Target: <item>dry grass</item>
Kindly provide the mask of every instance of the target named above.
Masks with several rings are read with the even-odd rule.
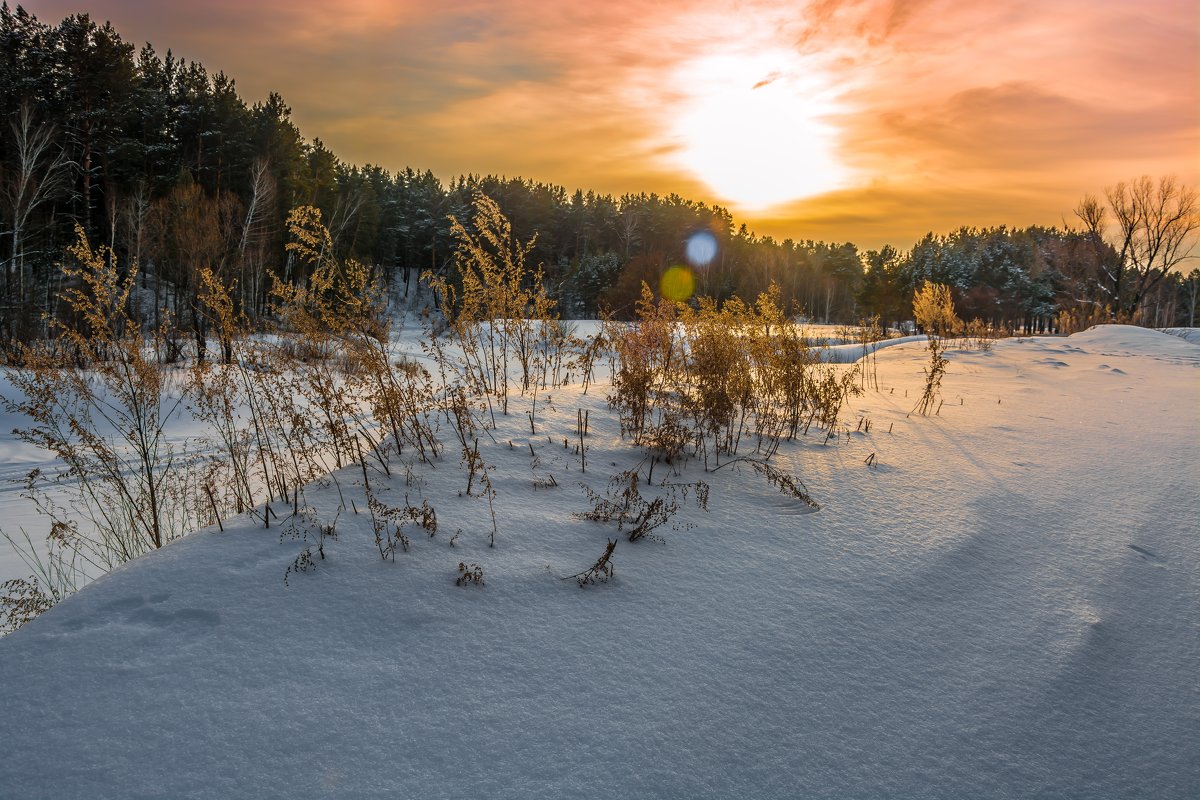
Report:
[[[425,345],[434,373],[395,350],[385,317],[383,288],[370,268],[336,256],[318,211],[299,207],[289,218],[289,251],[308,277],[302,285],[274,281],[271,329],[255,328],[238,308],[236,292],[209,270],[201,271],[203,314],[219,345],[220,360],[199,359],[188,369],[167,366],[152,356],[183,357],[170,328],[143,332],[128,309],[135,271],[122,278],[110,253],[91,250],[83,238],[73,249],[75,285],[88,288],[65,294],[74,322],[43,348],[25,348],[15,383],[26,398],[6,405],[31,421],[23,436],[56,452],[84,488],[72,510],[43,503],[51,525],[51,555],[29,580],[6,584],[0,607],[17,625],[72,591],[81,580],[230,514],[252,514],[267,528],[284,513],[282,532],[306,542],[284,575],[285,582],[326,558],[325,542],[336,537],[336,519],[324,525],[304,509],[305,485],[344,466],[360,469],[375,546],[384,561],[409,548],[415,527],[436,535],[438,516],[428,501],[388,507],[372,492],[372,475],[392,476],[393,460],[400,459],[407,486],[419,486],[419,469],[443,461],[446,435],[460,452],[466,495],[487,500],[493,546],[499,530],[493,469],[480,454],[480,435],[494,438],[497,413],[507,414],[510,397],[521,395],[533,434],[562,422],[547,392],[577,378],[585,391],[607,358],[611,374],[610,406],[617,411],[622,435],[649,452],[640,467],[615,474],[603,495],[583,487],[592,507],[578,517],[616,525],[629,541],[658,538],[688,501],[706,510],[709,486],[702,481],[652,482],[658,464],[680,477],[695,459],[711,470],[754,453],[753,468],[776,488],[816,508],[801,482],[768,464],[782,442],[806,434],[813,425],[834,431],[847,399],[862,390],[859,370],[826,363],[781,307],[776,286],[751,303],[698,300],[692,307],[657,298],[644,286],[634,323],[606,322],[600,335],[585,341],[557,319],[538,270],[525,263],[533,242],[519,243],[493,201],[479,194],[471,227],[455,223],[457,275],[424,277],[442,298],[448,342],[430,332]],[[165,439],[164,424],[184,405],[212,431],[204,458],[175,452]],[[591,568],[571,577],[586,585],[611,579],[615,539]],[[581,474],[588,472],[588,414],[576,409],[573,430]],[[96,433],[101,422],[136,433],[138,442],[120,442]],[[553,475],[538,473],[539,457],[530,444],[534,489],[559,486]],[[81,505],[99,536],[84,536],[67,518]],[[458,581],[482,584],[482,568],[464,562]],[[107,395],[91,392],[98,375]]]

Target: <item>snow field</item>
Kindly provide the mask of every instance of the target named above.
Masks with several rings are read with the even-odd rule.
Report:
[[[410,528],[411,548],[385,563],[375,548],[357,465],[309,489],[306,501],[326,523],[351,499],[314,570],[282,577],[307,542],[242,519],[190,536],[105,576],[0,643],[0,797],[554,797],[594,791],[629,797],[1191,797],[1200,794],[1200,685],[1196,680],[1200,617],[1199,346],[1150,330],[1107,326],[1068,338],[1000,341],[987,353],[952,351],[938,417],[912,417],[926,355],[919,343],[899,344],[877,353],[881,390],[856,399],[836,444],[816,432],[782,448],[775,462],[802,479],[823,508],[813,514],[748,470],[655,467],[654,478],[711,485],[707,513],[688,500],[660,541],[618,542],[612,582],[580,589],[568,576],[594,563],[617,528],[572,517],[588,507],[580,482],[603,494],[611,474],[633,467],[643,456],[621,440],[601,387],[554,390],[533,434],[518,402],[479,449],[492,471],[499,531],[492,549],[486,499],[461,496],[467,477],[451,447],[436,466],[369,474],[374,494],[390,506],[427,499],[438,511],[437,536]],[[573,426],[579,407],[589,411],[587,474],[580,473]],[[454,586],[459,562],[483,566],[485,586]],[[558,488],[534,488],[548,474]]]

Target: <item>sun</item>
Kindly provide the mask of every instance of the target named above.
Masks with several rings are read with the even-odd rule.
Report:
[[[848,171],[836,159],[836,128],[827,120],[839,111],[834,93],[818,72],[804,64],[796,54],[779,51],[749,55],[711,56],[684,64],[675,74],[676,89],[683,98],[672,126],[678,164],[711,188],[718,197],[744,210],[758,210],[836,189],[846,184]]]

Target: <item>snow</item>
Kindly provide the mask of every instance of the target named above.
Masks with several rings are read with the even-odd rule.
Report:
[[[852,363],[864,357],[885,348],[916,342],[927,342],[926,336],[905,336],[871,342],[865,345],[860,343],[846,344],[831,344],[824,347],[821,352],[823,360],[829,363],[840,363],[847,364]]]
[[[1183,338],[1188,341],[1196,344],[1200,344],[1200,328],[1190,327],[1185,327],[1181,328],[1167,328],[1161,329],[1163,332]]]
[[[876,354],[881,388],[857,399],[836,444],[813,434],[781,449],[777,463],[800,477],[823,508],[811,514],[750,471],[656,468],[654,479],[711,484],[707,512],[688,504],[658,541],[618,542],[612,582],[581,588],[568,577],[593,563],[617,529],[571,516],[588,508],[579,481],[602,493],[610,475],[636,465],[642,455],[621,441],[599,388],[555,390],[534,435],[520,406],[479,446],[494,475],[499,531],[492,549],[486,499],[462,496],[466,474],[451,454],[406,485],[403,468],[369,477],[380,500],[395,505],[427,499],[439,513],[436,537],[411,528],[412,547],[385,563],[374,546],[357,466],[308,491],[317,521],[332,521],[342,492],[362,513],[344,510],[315,570],[283,576],[306,543],[277,526],[265,531],[245,517],[183,539],[106,575],[0,643],[0,796],[28,798],[231,797],[560,797],[587,793],[634,797],[1200,797],[1200,481],[1195,439],[1200,427],[1200,346],[1152,330],[1106,325],[1071,337],[1003,340],[989,352],[951,350],[940,415],[910,418],[927,353],[918,341],[889,346]],[[586,475],[570,448],[577,408],[590,415]],[[459,562],[483,566],[485,586],[455,586]],[[534,488],[548,474],[559,487]]]

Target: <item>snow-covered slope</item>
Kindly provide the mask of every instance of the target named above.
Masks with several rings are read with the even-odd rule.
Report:
[[[814,434],[778,455],[824,506],[816,513],[788,501],[750,471],[656,468],[654,479],[709,482],[708,512],[689,504],[657,541],[618,542],[613,581],[583,588],[564,578],[593,563],[617,530],[570,516],[589,507],[579,481],[602,492],[609,476],[641,458],[621,442],[599,395],[557,390],[535,436],[516,412],[480,450],[494,470],[499,531],[492,549],[487,500],[462,496],[466,476],[453,456],[411,478],[371,474],[372,486],[387,504],[429,500],[439,515],[437,536],[411,531],[411,548],[385,563],[375,546],[356,469],[308,495],[319,522],[332,521],[343,496],[348,506],[315,569],[283,576],[306,542],[238,520],[187,538],[101,579],[0,643],[0,798],[247,797],[973,797],[1200,797],[1200,564],[1200,346],[1154,331],[1106,326],[1066,339],[1008,340],[986,353],[952,352],[940,416],[909,419],[926,353],[917,342],[879,351],[880,390],[860,397],[837,444]],[[587,473],[561,439],[571,437],[577,407],[591,411]],[[459,562],[483,567],[484,586],[455,586]],[[552,474],[559,487],[534,488]]]
[[[1177,336],[1195,344],[1200,344],[1200,328],[1190,327],[1184,327],[1180,328],[1163,328],[1162,332]]]

